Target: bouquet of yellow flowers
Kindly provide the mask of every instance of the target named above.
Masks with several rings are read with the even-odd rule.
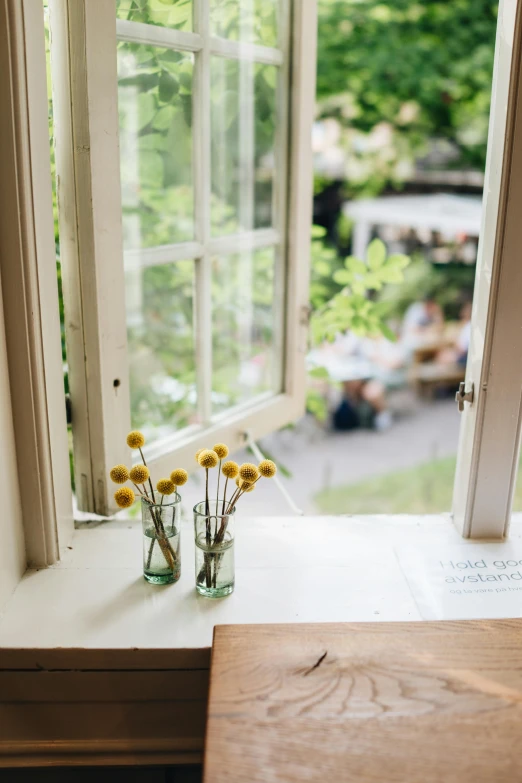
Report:
[[[138,495],[141,499],[144,535],[144,576],[147,581],[157,584],[164,584],[177,581],[180,575],[180,548],[179,535],[180,497],[177,492],[177,488],[183,486],[188,480],[188,472],[181,468],[174,469],[168,478],[159,479],[154,490],[150,472],[145,460],[142,449],[146,440],[140,431],[131,431],[127,437],[127,445],[132,449],[139,450],[142,462],[129,469],[126,465],[121,464],[114,466],[110,472],[111,481],[122,486],[130,482],[135,487],[121,486],[114,495],[117,506],[123,509],[132,506]]]
[[[263,478],[272,478],[278,472],[275,463],[267,459],[261,461],[257,466],[252,463],[238,464],[231,460],[226,460],[229,454],[229,449],[224,443],[218,443],[211,449],[201,449],[196,454],[196,461],[205,471],[205,500],[197,504],[194,509],[196,556],[196,589],[202,594],[208,597],[219,597],[230,593],[234,590],[233,520],[237,504],[243,495],[253,492],[259,480]],[[218,467],[215,498],[209,495],[209,471]],[[229,482],[235,480],[235,486],[229,494],[228,490]],[[222,494],[220,494],[221,475],[225,478]]]

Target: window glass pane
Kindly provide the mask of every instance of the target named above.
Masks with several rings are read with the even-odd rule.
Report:
[[[211,20],[211,34],[236,40],[241,40],[273,47],[277,47],[278,37],[278,12],[280,4],[279,0],[210,0]]]
[[[186,31],[192,31],[193,27],[192,0],[117,0],[117,17],[126,20],[173,28]]]
[[[220,235],[271,226],[274,183],[274,151],[276,116],[276,88],[278,69],[274,66],[213,57],[211,64],[211,134],[212,140],[211,159],[212,195],[211,213],[212,233]]]
[[[277,306],[274,300],[274,274],[276,253],[273,247],[223,257],[215,257],[212,261],[212,327],[213,343],[212,400],[213,413],[218,413],[234,405],[251,400],[254,396],[270,391],[278,392],[279,374],[279,329],[277,323]]]
[[[194,235],[194,217],[192,163],[192,97],[193,55],[139,44],[120,43],[118,47],[120,148],[124,247],[128,249],[173,243],[192,239]]]
[[[194,264],[191,260],[143,268],[138,256],[134,254],[125,260],[127,324],[129,355],[132,426],[142,429],[149,443],[166,436],[196,421],[196,405],[197,401],[193,315],[193,298]]]

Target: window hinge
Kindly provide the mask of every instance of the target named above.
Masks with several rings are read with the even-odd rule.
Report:
[[[464,403],[467,402],[471,405],[474,400],[474,383],[469,384],[467,391],[465,382],[461,382],[459,385],[459,389],[456,394],[455,399],[458,405],[459,412],[464,412]]]

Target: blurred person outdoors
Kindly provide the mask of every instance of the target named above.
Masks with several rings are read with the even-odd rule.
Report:
[[[471,334],[471,325],[472,303],[471,299],[466,299],[461,306],[459,326],[454,344],[440,351],[436,357],[436,361],[441,364],[450,364],[455,363],[464,367],[466,366]]]
[[[330,376],[342,383],[342,400],[332,415],[333,429],[345,431],[361,428],[383,431],[392,425],[392,416],[388,408],[387,391],[391,387],[403,385],[405,377],[405,357],[400,343],[394,343],[383,337],[373,338],[361,338],[350,332],[338,338],[334,344],[336,363],[330,362]]]
[[[411,352],[424,343],[430,340],[438,338],[441,334],[444,328],[444,315],[442,309],[432,296],[427,295],[423,300],[412,303],[406,310],[402,324],[401,335],[401,342],[406,351]]]

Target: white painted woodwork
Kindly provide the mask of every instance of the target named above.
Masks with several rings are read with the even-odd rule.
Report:
[[[213,55],[219,55],[226,58],[279,66],[284,62],[284,54],[280,50],[256,44],[213,36],[210,39],[210,50]]]
[[[30,0],[3,0],[0,4],[0,100],[1,104],[0,187],[0,267],[11,400],[27,559],[30,564],[42,566],[55,562],[59,556],[59,544],[65,547],[73,530],[63,378],[53,222],[49,146],[43,6]],[[5,523],[9,526],[17,524],[16,490],[10,488],[13,518]],[[14,536],[12,555],[14,565],[20,562],[18,535]],[[9,513],[2,510],[2,522]],[[1,548],[9,556],[4,544]]]
[[[290,47],[289,2],[282,2],[278,49],[211,36],[209,0],[194,2],[194,33],[116,19],[114,2],[50,0],[54,58],[57,159],[66,311],[77,489],[80,509],[107,513],[113,504],[105,481],[110,464],[126,460],[123,438],[130,425],[123,278],[117,113],[116,39],[194,52],[196,56],[193,87],[194,139],[195,238],[192,242],[128,252],[142,266],[194,258],[197,387],[200,424],[152,446],[146,455],[155,471],[181,461],[193,467],[193,451],[211,439],[229,441],[233,449],[243,444],[246,430],[255,438],[295,420],[304,411],[304,391],[309,265],[309,242],[312,196],[311,135],[314,102],[316,2],[297,3]],[[276,163],[279,180],[275,195],[274,228],[244,232],[230,237],[210,237],[210,72],[212,55],[278,66]],[[278,393],[255,398],[249,406],[238,406],[226,416],[212,418],[211,403],[212,374],[211,291],[211,254],[225,254],[273,246],[276,254],[276,311],[281,328],[275,329],[278,352]],[[293,127],[290,141],[286,130],[291,118]],[[287,146],[291,152],[291,165],[287,167]],[[120,381],[116,394],[112,385],[114,378]],[[286,209],[290,199],[292,215]]]
[[[217,624],[421,620],[411,589],[396,557],[395,548],[406,543],[420,552],[463,543],[449,516],[286,517],[262,518],[238,517],[236,545],[236,590],[229,598],[214,601],[197,595],[195,590],[193,524],[190,518],[182,523],[182,574],[179,583],[165,587],[150,586],[142,577],[142,550],[140,522],[116,522],[93,529],[76,531],[71,547],[58,565],[39,571],[27,571],[0,620],[0,647],[48,650],[59,648],[114,649],[166,649],[171,656],[182,652],[185,668],[190,668],[191,654],[200,666],[200,651],[211,646],[213,627]],[[522,538],[522,515],[518,515],[512,526],[511,540]]]
[[[122,243],[118,132],[115,3],[105,0],[50,0],[55,118],[56,158],[65,313],[73,425],[76,490],[80,508],[107,515],[114,504],[108,473],[112,465],[129,459],[124,439],[129,428],[130,414]]]
[[[210,225],[211,217],[211,85],[209,41],[210,37],[210,9],[209,0],[196,0],[194,8],[194,25],[203,42],[203,48],[195,62],[193,89],[194,120],[193,131],[195,222],[196,239],[203,245],[203,252],[196,263],[194,311],[197,400],[199,421],[202,426],[207,426],[211,418],[212,364],[212,338],[210,314],[212,310],[211,281],[211,258],[208,246],[211,235]]]
[[[507,534],[520,450],[522,368],[520,349],[522,329],[522,309],[519,304],[522,287],[522,267],[520,263],[522,188],[522,83],[520,79],[522,64],[522,4],[516,0],[504,0],[500,3],[496,47],[482,221],[477,266],[470,348],[466,374],[466,384],[474,383],[475,399],[472,406],[466,405],[462,418],[453,507],[455,523],[463,536],[475,538],[490,537],[502,538]]]
[[[287,247],[288,251],[286,301],[286,330],[284,384],[285,391],[293,401],[297,411],[305,409],[306,379],[305,359],[308,337],[310,245],[310,228],[312,217],[313,164],[310,148],[315,106],[317,0],[309,0],[292,5],[291,42],[292,50],[291,73],[291,126],[289,152],[289,193]]]
[[[201,33],[201,28],[196,25],[196,32],[184,31],[166,27],[127,20],[116,19],[116,27],[118,40],[167,48],[180,51],[200,52],[204,45],[204,39]],[[209,35],[208,40],[211,54],[217,55],[231,59],[280,66],[284,60],[283,52],[278,49],[256,44]]]
[[[9,383],[1,284],[0,279],[0,453],[0,462],[3,474],[2,515],[0,522],[0,532],[2,543],[0,550],[0,612],[10,596],[14,591],[26,568],[25,544],[21,502],[19,490],[16,455],[15,437],[12,416],[11,397]]]
[[[202,756],[211,641],[215,624],[361,622],[422,620],[414,596],[396,553],[407,542],[420,559],[429,552],[477,547],[471,542],[463,543],[449,516],[239,518],[236,545],[236,591],[227,598],[214,601],[195,594],[193,527],[190,518],[182,522],[182,576],[177,584],[160,588],[142,580],[140,522],[120,520],[90,530],[77,530],[63,560],[58,565],[38,571],[28,571],[0,617],[0,766],[134,765],[198,763]],[[516,515],[511,528],[512,543],[522,542],[522,515]]]
[[[171,49],[181,51],[199,52],[203,45],[201,34],[180,30],[173,28],[121,19],[116,19],[116,32],[118,40]]]

